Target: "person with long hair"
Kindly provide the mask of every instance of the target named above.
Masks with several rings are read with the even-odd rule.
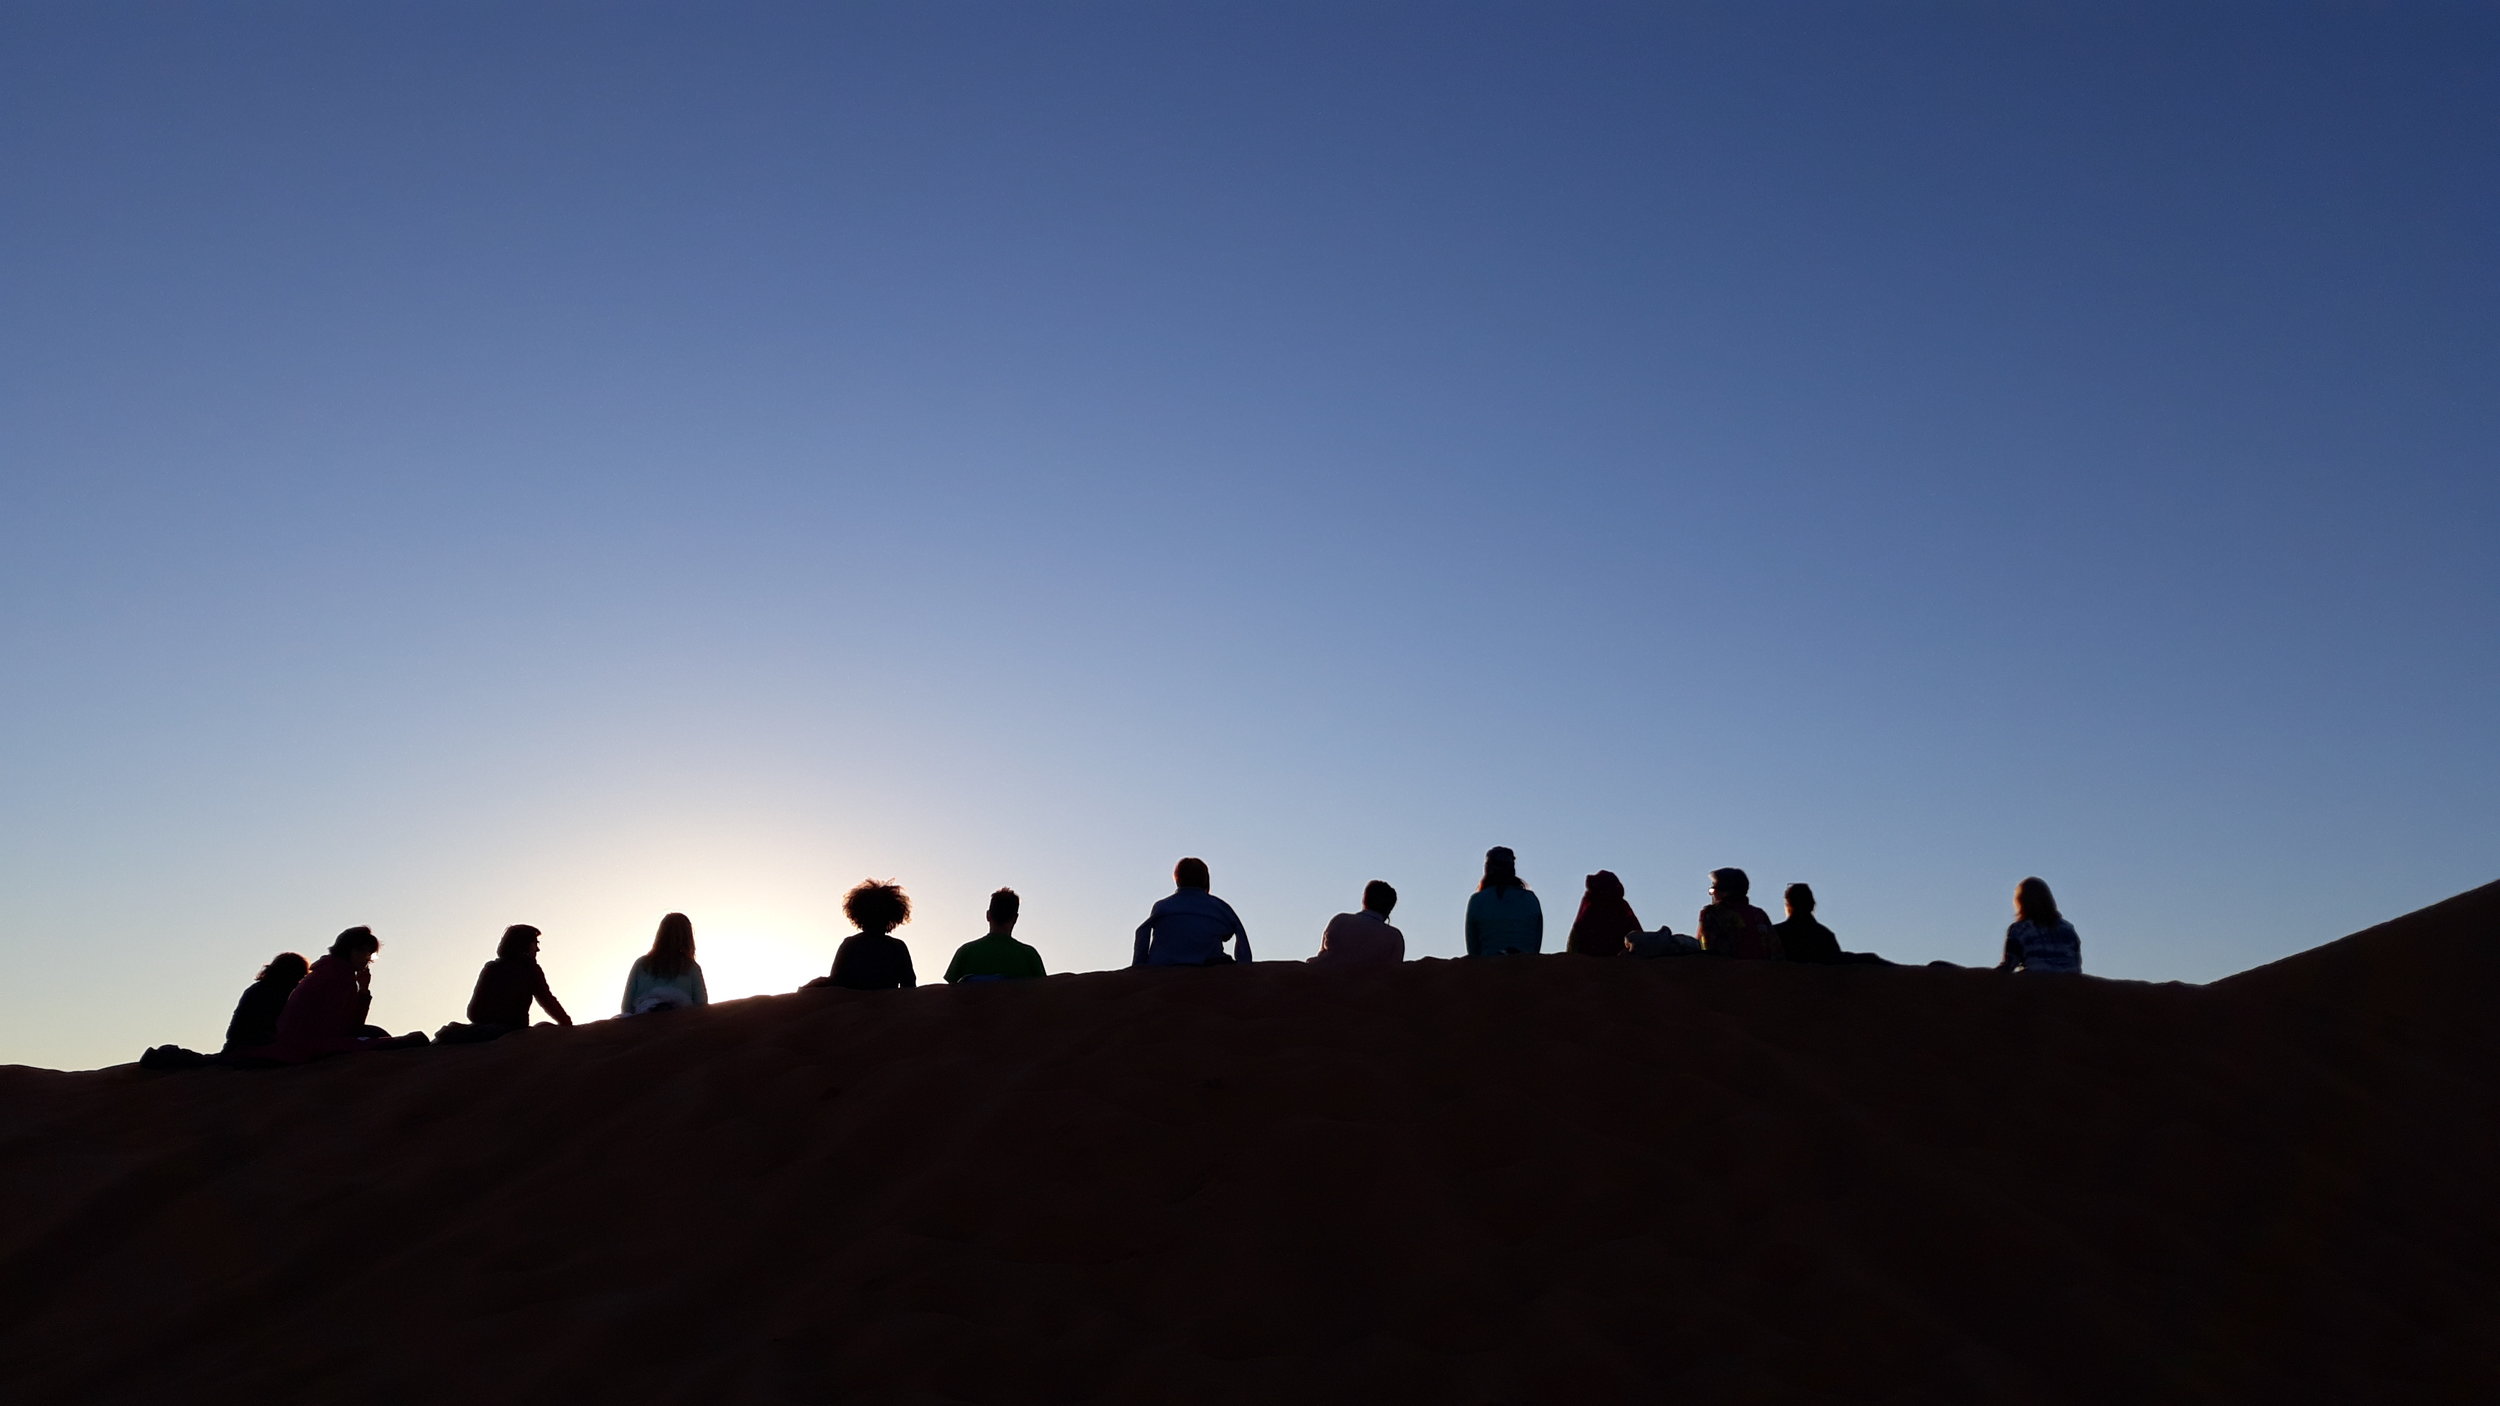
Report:
[[[450,1023],[436,1033],[438,1043],[483,1043],[528,1027],[532,1002],[542,1007],[559,1026],[570,1027],[574,1022],[551,991],[546,975],[537,959],[542,931],[527,923],[508,926],[497,944],[497,956],[482,967],[466,1010],[467,1023]]]
[[[1174,870],[1175,893],[1154,903],[1149,918],[1135,930],[1132,966],[1211,966],[1253,961],[1244,925],[1227,902],[1211,894],[1211,874],[1204,860],[1189,856],[1179,861]],[[1229,940],[1235,951],[1229,956],[1224,948]]]
[[[310,970],[310,963],[298,953],[282,952],[266,963],[239,999],[227,1029],[221,1054],[231,1056],[272,1044],[276,1040],[279,1020],[290,995]]]
[[[708,993],[696,954],[695,938],[690,919],[684,913],[667,913],[659,923],[650,951],[633,962],[621,1006],[622,1014],[635,1015],[708,1005]]]
[[[1610,957],[1624,954],[1628,936],[1643,927],[1627,900],[1624,885],[1612,871],[1601,870],[1586,877],[1584,897],[1567,938],[1565,951],[1572,954]]]
[[[892,929],[909,922],[912,909],[909,897],[895,882],[871,880],[863,880],[846,894],[843,911],[859,930],[839,943],[829,976],[807,983],[810,988],[829,986],[865,991],[913,988],[917,982],[909,946],[891,935]]]
[[[1468,903],[1465,920],[1465,945],[1469,957],[1541,953],[1543,934],[1543,919],[1540,900],[1518,876],[1514,851],[1498,845],[1487,851],[1482,880]]]
[[[422,1031],[398,1038],[364,1023],[371,1005],[371,965],[381,943],[368,926],[355,926],[341,932],[323,957],[317,959],[288,995],[270,1045],[236,1053],[248,1058],[296,1064],[332,1054],[422,1046],[430,1042]]]
[[[1710,903],[1698,914],[1696,931],[1705,951],[1711,955],[1747,959],[1775,959],[1782,955],[1779,938],[1768,915],[1749,901],[1749,878],[1742,869],[1726,868],[1711,871]]]
[[[2048,885],[2037,876],[2023,878],[2014,893],[2016,920],[2007,930],[2003,958],[1996,970],[2041,973],[2080,974],[2080,937],[2071,923],[2064,918]]]

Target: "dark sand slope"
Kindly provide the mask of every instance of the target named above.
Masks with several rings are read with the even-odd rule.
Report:
[[[0,1071],[0,1393],[13,1402],[1253,1401],[1257,1402],[2500,1400],[2500,885],[2208,988],[2002,978],[1980,972],[1525,960],[1334,975],[1298,967],[1108,974],[890,996],[808,993],[635,1022],[263,1074]]]

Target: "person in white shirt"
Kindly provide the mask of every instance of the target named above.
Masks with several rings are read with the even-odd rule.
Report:
[[[1398,898],[1394,887],[1376,879],[1365,886],[1362,911],[1336,915],[1325,929],[1320,951],[1308,961],[1312,963],[1344,966],[1395,964],[1404,961],[1405,945],[1401,931],[1386,921]]]

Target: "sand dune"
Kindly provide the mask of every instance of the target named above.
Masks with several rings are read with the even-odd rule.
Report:
[[[13,1402],[881,1401],[905,1402],[2224,1401],[2500,1400],[2500,884],[2208,988],[1997,977],[1987,972],[1543,959],[1330,973],[1299,967],[1111,973],[904,994],[805,993],[463,1048],[369,1055],[269,1073],[0,1070],[0,1382]]]

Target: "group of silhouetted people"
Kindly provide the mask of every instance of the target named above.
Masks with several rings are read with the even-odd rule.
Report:
[[[464,1021],[447,1024],[431,1038],[420,1032],[397,1036],[369,1024],[371,963],[381,944],[368,926],[348,928],[318,961],[283,952],[265,965],[237,1003],[219,1054],[210,1057],[168,1045],[149,1050],[140,1062],[150,1067],[289,1065],[335,1054],[493,1041],[529,1026],[534,1005],[560,1026],[573,1025],[538,960],[541,930],[516,924],[506,929],[475,983]],[[1786,919],[1776,923],[1750,900],[1750,880],[1741,868],[1712,870],[1708,898],[1690,935],[1643,927],[1618,876],[1604,869],[1590,875],[1563,950],[1576,956],[1654,958],[1691,956],[1831,965],[1892,965],[1876,954],[1846,951],[1815,915],[1815,894],[1804,882],[1786,886]],[[1175,865],[1173,894],[1156,902],[1135,933],[1132,966],[1220,966],[1253,961],[1245,926],[1230,904],[1213,895],[1208,864],[1192,856]],[[911,919],[912,901],[898,884],[870,879],[849,890],[842,907],[857,930],[838,944],[830,972],[801,989],[894,990],[918,985],[909,947],[892,933]],[[1540,954],[1545,943],[1540,899],[1519,877],[1514,852],[1495,846],[1465,910],[1465,948],[1470,959]],[[709,999],[689,917],[670,912],[659,923],[651,947],[630,968],[618,1014],[636,1017],[707,1005]],[[2018,884],[1998,971],[2080,973],[2080,941],[2045,882],[2033,876]],[[1364,889],[1360,910],[1331,918],[1310,964],[1322,966],[1394,965],[1405,960],[1405,937],[1389,920],[1399,897],[1391,884],[1374,879]],[[988,934],[960,946],[943,977],[948,984],[1026,979],[1047,975],[1040,952],[1013,936],[1022,905],[1014,889],[1000,888],[988,900]]]

